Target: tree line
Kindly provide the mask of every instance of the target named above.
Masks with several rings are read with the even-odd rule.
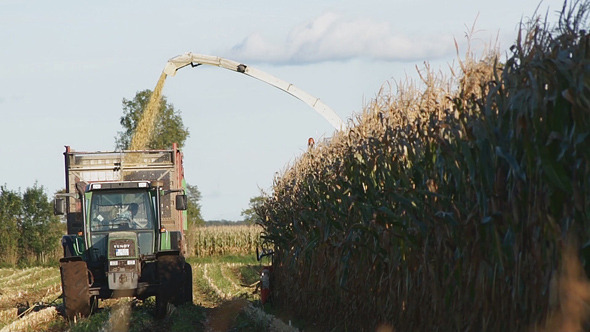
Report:
[[[54,215],[52,205],[43,187],[35,183],[32,187],[28,187],[24,192],[10,190],[5,186],[0,186],[0,264],[9,265],[47,264],[58,259],[61,254],[60,238],[65,232],[65,224],[61,222],[59,218]]]

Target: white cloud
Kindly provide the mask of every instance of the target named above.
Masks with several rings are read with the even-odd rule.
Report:
[[[368,19],[347,19],[336,13],[328,12],[306,23],[292,29],[283,43],[274,43],[267,40],[258,33],[252,34],[231,49],[228,56],[245,61],[249,61],[273,63],[310,63],[328,61],[344,61],[357,58],[390,61],[415,61],[432,60],[455,53],[452,35],[415,36],[406,32],[393,32],[388,22],[378,22]],[[409,26],[408,31],[413,30]]]

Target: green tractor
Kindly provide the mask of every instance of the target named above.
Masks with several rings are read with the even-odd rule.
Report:
[[[98,306],[99,299],[126,297],[135,297],[142,300],[154,295],[156,302],[156,317],[161,318],[165,316],[170,304],[178,305],[192,302],[192,268],[184,259],[187,198],[184,194],[182,155],[175,147],[171,150],[112,152],[75,152],[66,146],[66,194],[58,194],[55,200],[55,213],[67,216],[68,234],[62,237],[64,256],[60,261],[60,267],[65,313],[68,318],[90,315]]]

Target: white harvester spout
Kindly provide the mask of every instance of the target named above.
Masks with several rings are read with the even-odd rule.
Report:
[[[191,60],[188,59],[186,55],[182,55],[171,59],[168,61],[163,71],[166,75],[171,77],[175,76],[177,70],[181,68],[190,64],[191,64]]]
[[[239,71],[238,68],[240,64],[234,61],[225,59],[215,56],[206,55],[198,54],[194,54],[189,52],[182,55],[180,55],[169,60],[165,67],[164,72],[169,76],[174,76],[177,70],[186,66],[190,65],[193,67],[204,64],[220,67],[235,71]]]
[[[194,67],[205,64],[219,67],[245,74],[269,84],[286,92],[303,101],[315,110],[321,115],[333,126],[338,130],[344,129],[344,123],[336,113],[319,99],[294,86],[293,84],[286,82],[267,73],[249,66],[230,60],[211,55],[194,54],[189,52],[173,58],[168,61],[163,71],[167,76],[175,76],[177,70],[190,65]]]

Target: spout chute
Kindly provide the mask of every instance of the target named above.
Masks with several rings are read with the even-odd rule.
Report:
[[[223,68],[247,75],[262,81],[288,93],[304,102],[311,107],[328,121],[332,126],[338,130],[344,129],[344,124],[340,117],[329,107],[318,98],[313,96],[291,84],[267,73],[247,65],[239,63],[235,61],[215,56],[196,54],[189,52],[173,58],[168,61],[163,72],[169,76],[175,76],[178,69],[188,66],[195,67],[201,65],[210,65]]]

